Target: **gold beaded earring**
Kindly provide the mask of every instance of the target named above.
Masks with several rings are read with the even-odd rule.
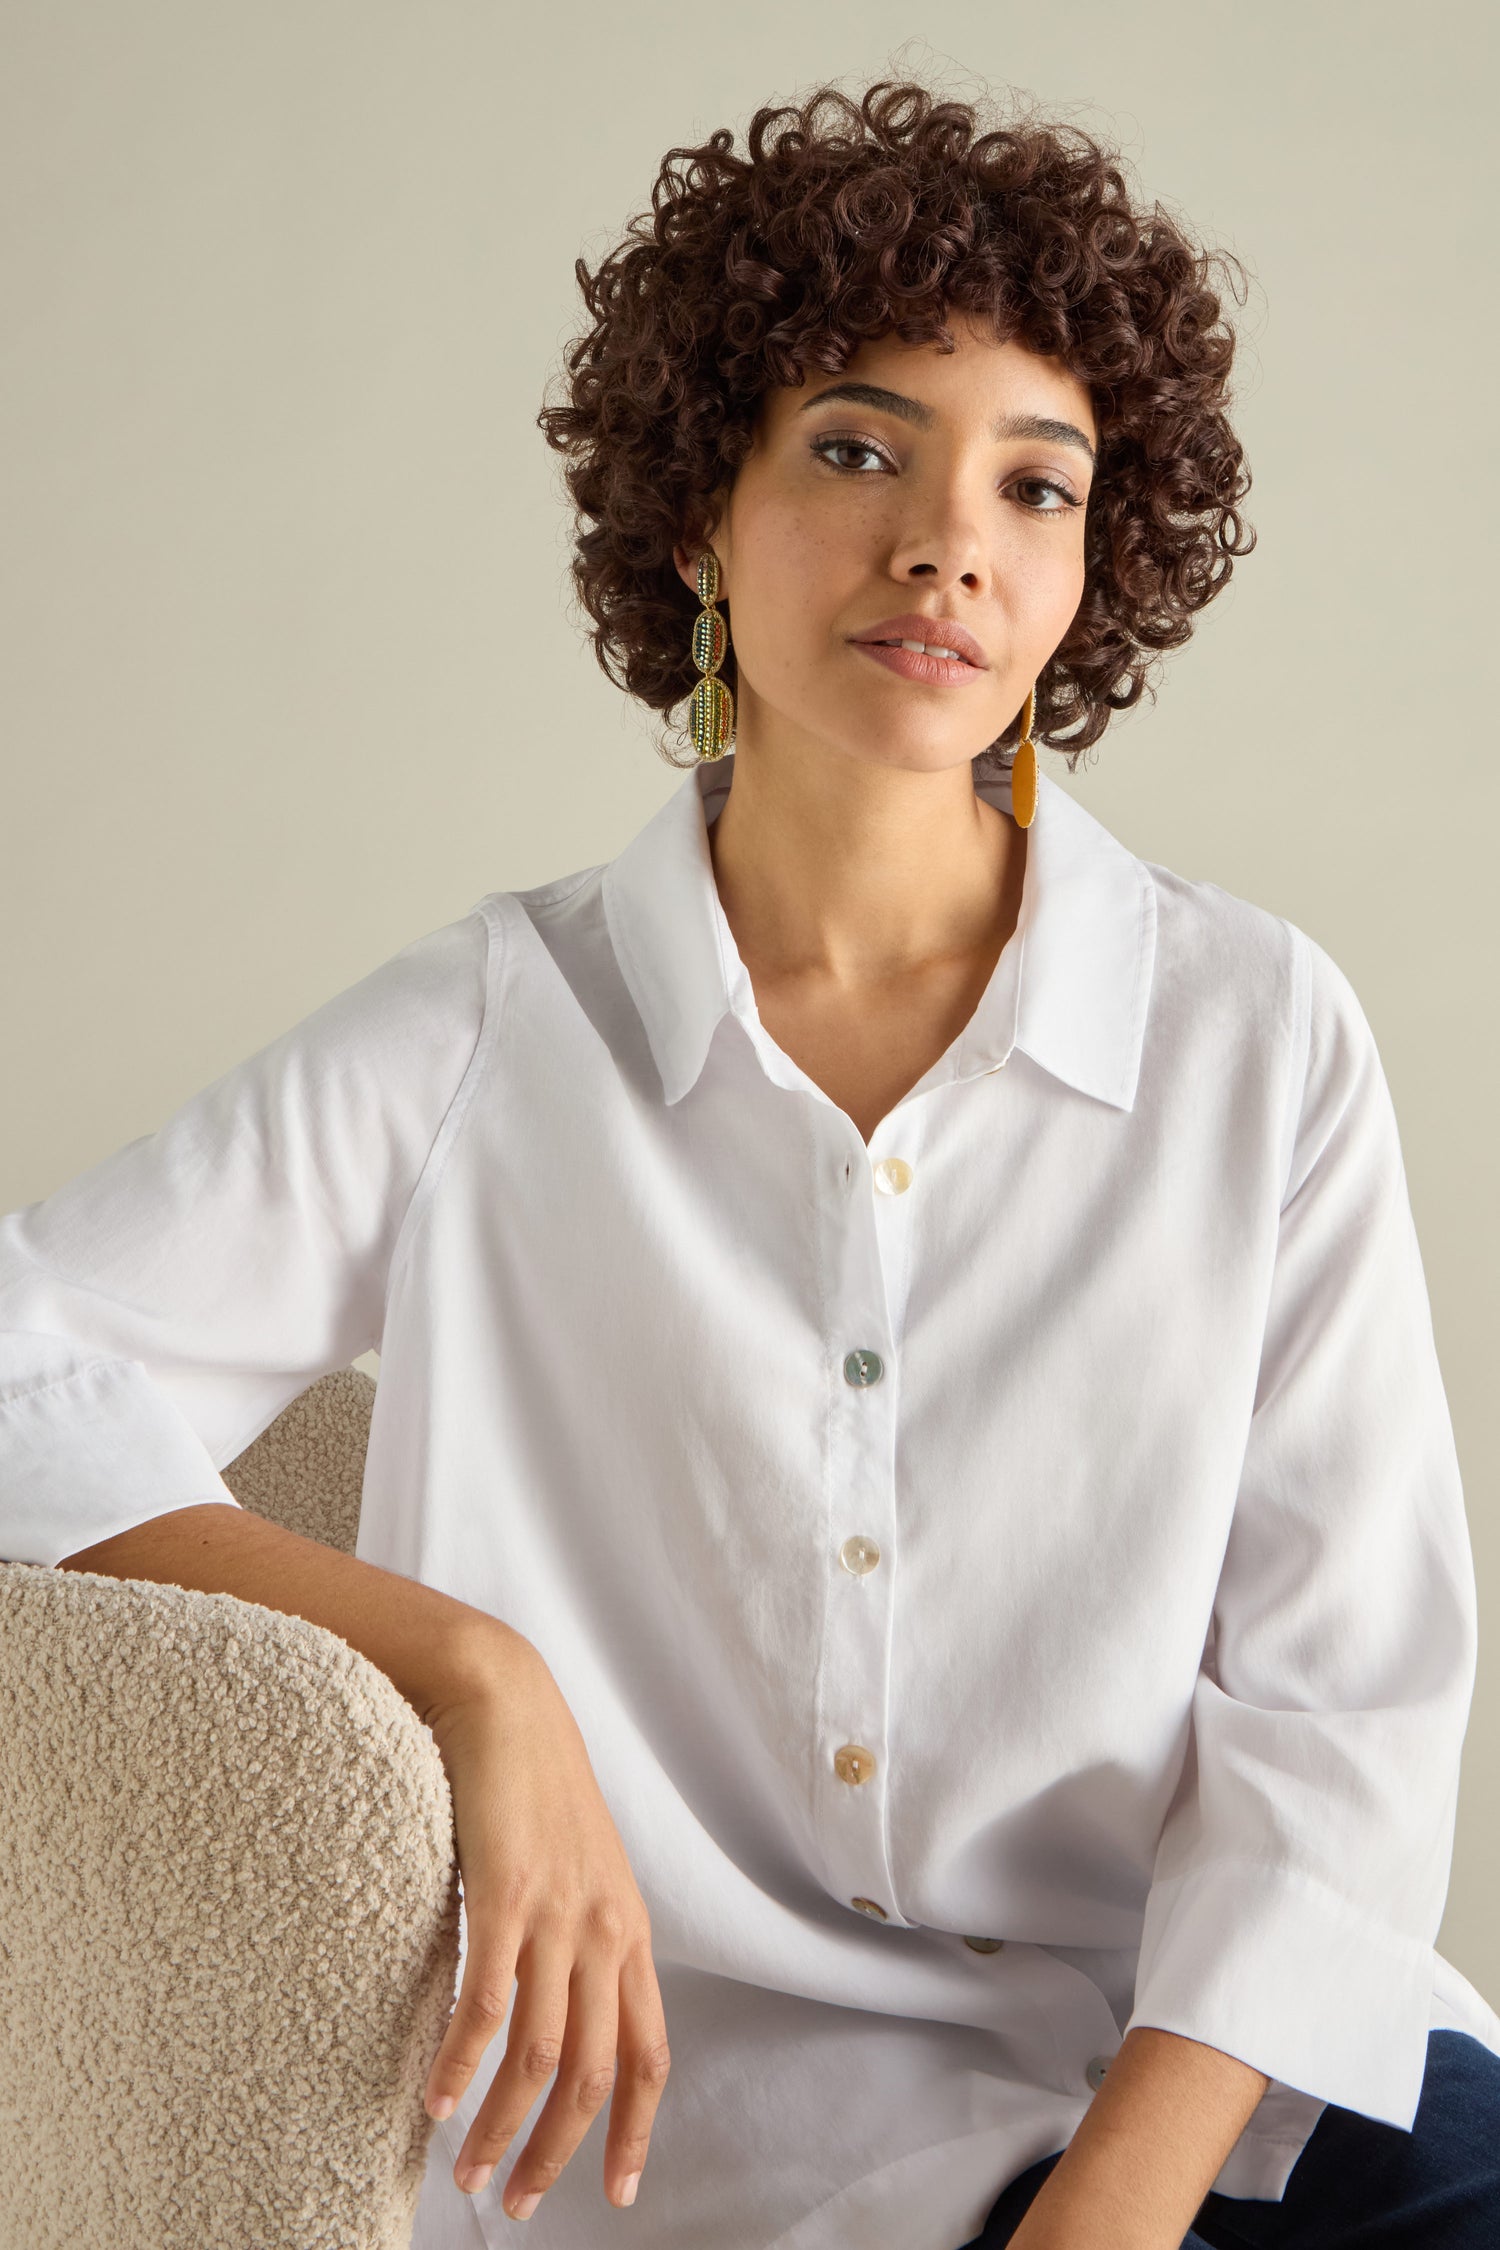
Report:
[[[1035,713],[1035,683],[1027,695],[1022,724],[1022,733],[1011,768],[1012,814],[1019,827],[1029,827],[1033,821],[1037,802],[1037,767],[1036,750],[1032,735]]]
[[[717,674],[729,647],[727,622],[715,605],[719,598],[720,573],[717,556],[710,550],[701,555],[697,567],[697,591],[702,607],[693,624],[691,648],[694,662],[703,677],[695,684],[690,697],[689,731],[700,761],[720,759],[730,746],[734,730],[734,705],[730,688]]]

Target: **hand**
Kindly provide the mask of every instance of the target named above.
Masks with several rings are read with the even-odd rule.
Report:
[[[445,2115],[463,2092],[519,1986],[505,2053],[455,2166],[455,2183],[472,2193],[483,2187],[555,2067],[558,2079],[507,2182],[507,2215],[528,2217],[614,2093],[604,2156],[604,2191],[617,2206],[633,2202],[670,2061],[645,1906],[592,1770],[578,1726],[539,1653],[518,1634],[493,1642],[494,1662],[466,1694],[427,1716],[450,1783],[468,1932],[462,1987],[429,2077],[425,2103],[433,2115]]]

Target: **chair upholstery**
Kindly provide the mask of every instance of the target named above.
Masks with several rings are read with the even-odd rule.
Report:
[[[458,1967],[459,1897],[449,1786],[431,1734],[384,1674],[334,1633],[260,1605],[156,1583],[0,1563],[0,2243],[16,2250],[207,2250],[408,2250],[432,2127],[421,2098],[453,2001]],[[351,1552],[375,1383],[352,1367],[314,1383],[223,1474],[242,1505]]]

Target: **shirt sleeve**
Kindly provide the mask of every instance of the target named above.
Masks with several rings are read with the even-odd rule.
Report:
[[[1312,2096],[1409,2131],[1423,2084],[1436,1939],[1449,1883],[1460,1761],[1476,1670],[1476,1591],[1462,1488],[1393,1107],[1371,1029],[1348,979],[1317,943],[1292,925],[1307,1060],[1279,1225],[1253,1412],[1203,1665],[1195,1686],[1187,1757],[1159,1842],[1145,1914],[1131,2027],[1153,2025],[1213,2046]]]
[[[48,1566],[144,1520],[205,1501],[237,1505],[220,1473],[309,1383],[380,1345],[392,1254],[416,1189],[479,1052],[486,1020],[490,920],[481,908],[415,941],[183,1104],[156,1132],[133,1141],[40,1201],[0,1219],[0,1557]]]

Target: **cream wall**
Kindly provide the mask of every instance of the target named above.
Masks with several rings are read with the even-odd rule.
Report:
[[[1145,0],[1137,5],[951,0],[943,11],[763,0],[753,9],[368,0],[0,2],[0,577],[0,961],[6,1097],[0,1108],[0,1209],[19,1206],[158,1122],[187,1094],[486,889],[526,885],[611,856],[676,786],[639,717],[598,671],[567,608],[565,512],[534,414],[576,316],[574,255],[596,257],[647,196],[661,152],[835,76],[849,89],[912,71],[963,95],[1012,83],[1123,145],[1150,190],[1254,268],[1237,418],[1252,461],[1259,548],[1168,669],[1161,701],[1115,726],[1069,786],[1138,852],[1290,915],[1346,968],[1376,1029],[1396,1102],[1472,1519],[1484,1633],[1443,1950],[1500,2004],[1500,1922],[1491,1905],[1500,1820],[1500,1413],[1494,1376],[1500,1225],[1494,1182],[1497,777],[1489,708],[1494,575],[1493,10],[1483,6]]]

